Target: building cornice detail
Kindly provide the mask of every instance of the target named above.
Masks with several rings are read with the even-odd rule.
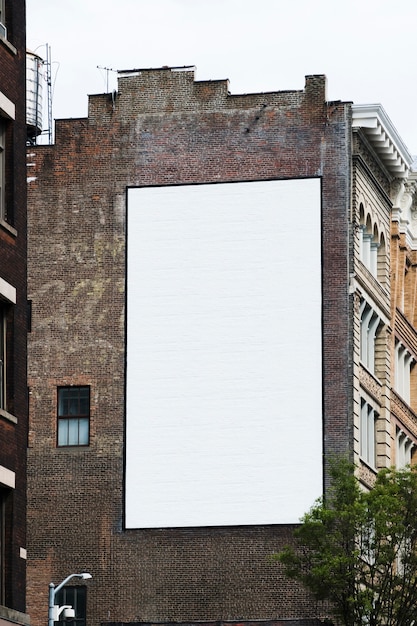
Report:
[[[407,245],[413,250],[417,250],[417,176],[415,172],[410,172],[409,179],[398,178],[393,180],[391,184],[392,216],[393,221],[398,222],[399,228],[399,232],[405,234]]]
[[[352,128],[359,128],[363,131],[372,147],[392,177],[406,178],[413,162],[413,159],[408,150],[382,106],[378,104],[360,104],[358,105],[352,105]]]

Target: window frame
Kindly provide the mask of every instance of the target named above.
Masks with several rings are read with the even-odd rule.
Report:
[[[5,5],[5,0],[0,0],[0,23],[2,23],[5,28],[6,26]]]
[[[394,389],[399,396],[409,405],[411,404],[411,374],[416,362],[414,357],[411,353],[400,340],[395,340],[394,361]]]
[[[5,554],[6,548],[6,501],[7,495],[6,488],[5,490],[1,484],[0,487],[0,605],[3,605],[5,602],[5,570],[6,558]]]
[[[398,426],[396,428],[396,450],[395,465],[397,469],[403,469],[412,464],[413,454],[413,450],[416,446],[415,442]]]
[[[90,443],[91,398],[91,389],[89,385],[66,385],[57,387],[57,434],[56,443],[58,448],[79,447],[88,447]],[[87,398],[84,398],[88,405],[88,411],[75,413],[71,411],[70,404],[75,401],[80,405],[83,400],[79,392],[88,390]],[[80,429],[81,422],[87,429],[87,433],[85,437]],[[74,438],[74,430],[70,429],[76,426],[77,435]],[[64,411],[65,402],[67,403],[69,412]],[[65,392],[69,392],[68,397],[64,397]],[[71,399],[71,392],[75,396]],[[79,394],[77,398],[76,394],[77,390]]]
[[[12,506],[13,489],[6,485],[0,482],[0,605],[5,605],[8,585],[7,584],[7,570],[10,565],[10,551],[11,529],[11,510]]]
[[[360,361],[375,377],[376,373],[376,342],[379,331],[382,325],[382,321],[380,317],[377,313],[367,301],[363,299],[360,306]]]
[[[5,170],[6,150],[6,123],[4,118],[0,116],[0,219],[6,222],[6,196],[5,192],[6,182]]]
[[[374,408],[365,398],[361,398],[360,409],[360,419],[359,440],[360,456],[361,460],[373,469],[376,469],[377,463],[377,443],[376,438],[378,413]]]
[[[0,409],[6,411],[7,409],[7,307],[0,299]]]

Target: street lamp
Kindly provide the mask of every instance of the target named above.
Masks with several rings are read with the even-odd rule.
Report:
[[[84,580],[92,578],[91,574],[85,572],[78,574],[72,574],[65,578],[60,584],[56,586],[51,582],[49,586],[49,598],[48,621],[48,626],[54,626],[54,622],[58,620],[61,613],[65,610],[67,614],[66,617],[74,617],[74,609],[69,605],[65,605],[61,607],[55,604],[55,596],[66,583],[73,578],[76,577],[80,578]]]

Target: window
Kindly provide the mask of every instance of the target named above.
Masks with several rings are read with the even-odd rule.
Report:
[[[6,410],[6,309],[0,302],[0,409]]]
[[[394,387],[396,392],[410,405],[410,388],[411,372],[415,363],[414,358],[401,342],[396,341],[395,348],[395,361],[394,365],[395,375]]]
[[[0,484],[0,605],[6,605],[6,575],[7,547],[10,540],[10,512],[11,494],[12,490]]]
[[[75,610],[75,618],[69,619],[61,619],[55,623],[64,626],[86,626],[86,587],[82,586],[65,586],[55,595],[55,603],[60,606],[69,605]]]
[[[360,428],[360,455],[362,460],[372,467],[376,467],[376,426],[377,414],[373,407],[363,399],[361,399]]]
[[[406,466],[411,465],[412,457],[412,453],[415,446],[414,442],[399,428],[397,426],[396,433],[396,468],[399,469],[405,468]]]
[[[5,123],[0,116],[0,219],[6,219],[5,198],[5,134]]]
[[[364,366],[373,374],[375,374],[375,343],[377,332],[380,326],[381,322],[380,318],[367,302],[362,300],[360,308],[361,315],[360,332],[360,359]]]
[[[360,258],[363,263],[375,278],[377,277],[377,268],[379,242],[375,238],[373,234],[367,233],[364,226],[361,229],[360,254]]]
[[[384,236],[376,224],[374,224],[371,215],[372,208],[366,210],[362,202],[359,208],[359,220],[360,224],[359,235],[359,256],[361,261],[373,276],[377,279],[382,270],[379,266],[381,259],[385,252]]]
[[[5,0],[0,0],[0,37],[6,38],[7,37],[7,33],[5,23],[6,25],[5,8]]]
[[[89,444],[90,399],[90,388],[86,386],[78,387],[75,386],[71,387],[64,387],[58,388],[58,446],[85,446]]]
[[[6,491],[0,486],[0,605],[5,603],[4,593],[5,583],[5,543],[6,542],[5,535],[5,509]]]

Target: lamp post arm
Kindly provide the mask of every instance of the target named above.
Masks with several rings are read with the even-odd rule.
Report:
[[[55,587],[54,588],[54,597],[55,595],[55,594],[73,578],[76,577],[80,577],[80,575],[78,574],[72,574],[68,576],[60,583],[60,584]]]

